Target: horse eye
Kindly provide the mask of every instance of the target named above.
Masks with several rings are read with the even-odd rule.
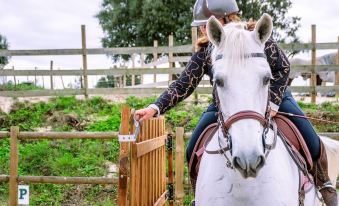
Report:
[[[223,87],[224,86],[224,82],[223,79],[222,79],[219,78],[215,80],[216,85],[220,87]]]
[[[269,76],[265,76],[263,79],[263,85],[265,86],[269,83],[271,78]]]

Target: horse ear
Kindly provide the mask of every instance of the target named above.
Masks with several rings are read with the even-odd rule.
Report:
[[[207,26],[207,35],[209,39],[214,45],[218,47],[220,45],[221,41],[225,34],[221,23],[213,16],[212,16],[208,19]]]
[[[259,43],[264,44],[270,37],[272,33],[273,28],[273,24],[271,16],[265,13],[264,13],[259,20],[256,25],[254,30],[256,39]]]

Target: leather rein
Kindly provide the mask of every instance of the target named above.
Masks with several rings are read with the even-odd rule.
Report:
[[[227,151],[230,151],[232,157],[232,137],[229,130],[234,123],[240,120],[247,119],[253,119],[258,121],[262,125],[264,129],[262,134],[262,138],[264,149],[265,156],[267,157],[270,151],[275,148],[276,143],[277,139],[277,127],[274,121],[271,121],[270,116],[269,98],[268,97],[266,109],[265,116],[262,115],[257,112],[248,110],[242,111],[236,113],[231,116],[225,121],[221,108],[219,96],[217,91],[217,87],[215,81],[213,84],[213,92],[215,96],[215,101],[217,109],[218,110],[216,114],[217,116],[218,126],[221,130],[224,138],[226,139],[227,145],[223,147],[221,143],[220,135],[218,135],[219,145],[220,149],[215,151],[207,150],[207,146],[211,140],[213,136],[209,137],[204,144],[205,152],[209,154],[219,154],[224,155],[227,161],[226,166],[233,169],[232,163],[226,154]],[[272,144],[266,144],[266,136],[269,130],[270,126],[271,126],[274,132],[274,139]],[[266,58],[265,53],[252,53],[244,56],[247,58],[252,58],[259,57]],[[222,58],[222,56],[218,54],[217,60]]]

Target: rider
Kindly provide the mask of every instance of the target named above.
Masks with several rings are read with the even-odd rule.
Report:
[[[212,45],[209,41],[206,34],[206,24],[209,17],[213,15],[223,24],[231,22],[239,22],[240,19],[237,14],[239,10],[235,0],[197,0],[194,6],[193,16],[194,20],[190,26],[198,26],[202,35],[197,42],[198,51],[192,56],[185,69],[177,80],[172,83],[167,90],[163,92],[157,100],[146,108],[136,111],[135,115],[138,120],[146,120],[156,115],[161,115],[173,107],[179,102],[190,96],[198,85],[205,74],[209,76],[211,83],[213,78],[211,55]],[[278,111],[300,115],[304,115],[302,111],[292,96],[290,91],[286,89],[290,68],[289,60],[271,37],[266,43],[264,51],[267,57],[267,60],[270,66],[273,78],[270,83],[270,99],[271,117],[275,116]],[[294,117],[289,117],[292,122],[298,127],[303,136],[312,156],[314,163],[314,167],[311,172],[315,178],[316,185],[321,193],[326,205],[337,206],[337,193],[330,181],[328,176],[327,159],[324,145],[321,142],[319,137],[308,120]],[[191,156],[195,145],[200,135],[207,126],[217,121],[215,101],[213,96],[213,102],[202,115],[191,137],[186,150],[186,159],[188,163]],[[249,30],[253,30],[255,23],[250,21],[247,25]],[[191,180],[193,189],[195,186],[195,180]]]

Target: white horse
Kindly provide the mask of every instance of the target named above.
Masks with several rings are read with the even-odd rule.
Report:
[[[258,22],[254,31],[245,30],[243,24],[231,23],[223,27],[216,18],[212,17],[208,20],[207,29],[208,37],[215,47],[212,53],[212,57],[216,90],[220,101],[221,117],[225,118],[228,130],[224,130],[220,127],[205,149],[201,162],[196,188],[196,206],[221,206],[230,205],[234,206],[253,205],[280,205],[295,206],[299,205],[299,169],[289,154],[280,137],[276,137],[270,128],[266,135],[266,143],[271,144],[276,140],[275,148],[271,150],[265,150],[263,142],[264,126],[263,120],[267,109],[268,89],[268,83],[271,77],[271,71],[267,61],[264,57],[264,45],[272,33],[272,18],[265,13]],[[304,205],[318,205],[319,201],[315,187],[311,186],[305,196]],[[257,118],[246,117],[231,121],[235,114],[245,110],[250,110],[251,115]],[[210,154],[226,147],[232,148],[224,154]],[[339,174],[334,171],[332,177],[336,178]],[[339,151],[339,145],[335,145],[334,151]],[[225,135],[229,136],[230,141],[226,141]],[[338,159],[339,154],[333,157]]]

